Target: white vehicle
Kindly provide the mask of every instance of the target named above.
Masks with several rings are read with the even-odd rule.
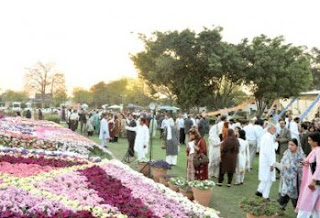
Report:
[[[12,105],[12,111],[21,111],[22,110],[21,107],[21,103],[19,102],[13,102]]]

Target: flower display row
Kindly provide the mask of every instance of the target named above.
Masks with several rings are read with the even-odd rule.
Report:
[[[0,217],[143,217],[147,218],[174,217],[184,218],[191,217],[218,217],[216,211],[192,202],[180,194],[172,191],[161,184],[155,182],[116,160],[107,160],[92,162],[82,158],[54,152],[43,153],[20,150],[13,148],[0,148]]]
[[[19,118],[4,118],[0,119],[0,145],[11,147],[20,147],[28,149],[40,149],[48,151],[53,151],[72,152],[77,153],[83,155],[89,155],[91,150],[95,147],[98,147],[105,152],[109,152],[108,151],[92,141],[85,137],[78,134],[55,123],[48,121],[27,119],[18,117]]]

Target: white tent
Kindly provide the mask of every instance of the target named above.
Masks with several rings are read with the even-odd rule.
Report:
[[[109,107],[107,108],[109,109],[122,109],[122,107],[118,105],[113,105]]]
[[[176,111],[180,110],[180,108],[173,106],[169,106],[165,105],[167,106],[162,106],[158,107],[158,110],[163,110],[176,112]]]
[[[88,108],[88,104],[82,104],[81,107],[82,109],[87,110]]]

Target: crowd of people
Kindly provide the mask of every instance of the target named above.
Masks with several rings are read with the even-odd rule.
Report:
[[[258,178],[260,182],[257,188],[256,195],[268,201],[271,188],[274,182],[279,178],[279,195],[278,202],[284,210],[290,200],[298,213],[298,218],[311,217],[320,217],[320,167],[317,167],[317,162],[320,163],[320,117],[310,122],[301,122],[298,117],[294,119],[290,116],[280,119],[276,123],[254,118],[247,122],[240,123],[233,119],[229,119],[225,116],[221,116],[214,120],[205,115],[194,115],[180,114],[174,117],[172,113],[159,112],[153,117],[151,113],[133,114],[129,112],[117,113],[106,113],[100,110],[88,111],[81,109],[79,112],[75,110],[65,110],[61,112],[62,120],[65,120],[69,128],[75,131],[80,127],[80,132],[89,136],[98,135],[102,146],[107,147],[109,142],[117,143],[119,137],[128,138],[128,155],[134,157],[136,153],[138,161],[146,159],[149,147],[150,137],[155,137],[158,129],[162,143],[162,148],[166,150],[166,161],[173,166],[177,164],[179,151],[184,144],[187,158],[187,171],[186,176],[189,181],[196,180],[205,180],[209,178],[214,178],[218,179],[217,186],[222,186],[227,173],[227,187],[244,185],[246,173],[257,167],[259,171]],[[258,167],[253,161],[259,156]]]
[[[221,117],[219,122],[218,122],[210,128],[209,139],[209,175],[218,178],[218,186],[222,185],[224,175],[228,174],[228,181],[227,186],[230,187],[235,173],[235,178],[234,185],[243,185],[245,180],[245,173],[250,171],[255,167],[254,162],[254,158],[259,154],[258,178],[260,182],[257,188],[256,195],[269,201],[270,190],[274,182],[279,178],[279,196],[278,201],[284,211],[289,201],[291,201],[298,214],[298,218],[311,217],[320,217],[320,167],[315,167],[320,160],[320,119],[318,118],[311,122],[300,122],[299,118],[292,119],[290,115],[287,118],[281,119],[276,123],[265,120],[253,119],[249,122],[241,123],[236,122],[231,118],[228,122],[225,117]]]

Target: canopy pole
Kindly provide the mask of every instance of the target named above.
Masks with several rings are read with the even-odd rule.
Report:
[[[288,109],[298,98],[297,97],[293,99],[292,99],[286,107],[282,109],[282,110],[279,114],[275,115],[275,117],[273,122],[275,123],[279,122],[278,121],[282,116]]]
[[[305,118],[310,112],[315,105],[319,102],[320,98],[320,93],[316,98],[304,112],[304,113],[300,115],[300,119],[302,122]]]

